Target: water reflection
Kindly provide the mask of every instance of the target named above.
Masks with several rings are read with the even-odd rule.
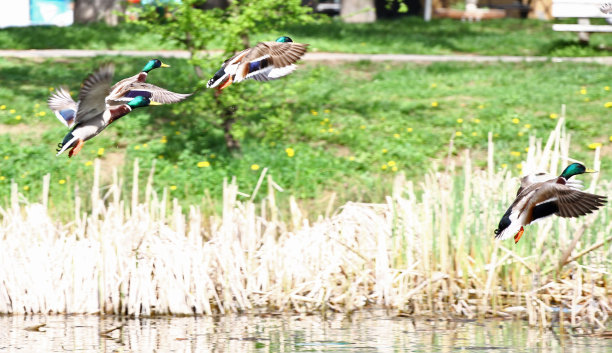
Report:
[[[253,315],[183,318],[127,319],[112,317],[100,318],[96,316],[0,316],[0,351],[41,352],[61,352],[68,351],[91,352],[303,352],[454,352],[458,351],[475,352],[543,352],[558,351],[582,353],[612,351],[612,341],[603,339],[558,334],[558,330],[542,332],[538,329],[528,328],[525,322],[489,320],[483,322],[469,321],[442,321],[405,318],[390,318],[382,312],[363,312],[352,316],[332,315],[326,319],[320,316],[257,316]]]

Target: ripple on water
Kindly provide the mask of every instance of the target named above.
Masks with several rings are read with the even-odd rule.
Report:
[[[327,352],[454,352],[526,352],[543,351],[612,352],[612,340],[583,336],[560,335],[558,330],[541,332],[538,328],[529,328],[524,321],[511,321],[489,320],[480,322],[463,320],[453,321],[426,320],[407,317],[388,318],[381,310],[356,313],[349,317],[341,315],[321,316],[279,316],[233,315],[208,317],[154,318],[127,319],[115,317],[79,316],[0,316],[0,351],[41,352],[60,352],[71,351],[88,352],[113,351],[136,352],[211,352],[304,352],[308,351]]]

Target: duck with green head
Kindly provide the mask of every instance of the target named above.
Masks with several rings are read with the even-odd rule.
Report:
[[[97,135],[111,123],[132,111],[133,109],[150,105],[160,104],[148,97],[138,96],[126,103],[114,106],[107,106],[104,99],[110,91],[114,67],[110,65],[104,65],[86,78],[83,82],[79,97],[78,103],[73,100],[67,89],[61,88],[51,95],[48,102],[50,108],[64,125],[72,129],[58,146],[57,156],[70,148],[69,156],[71,157],[79,152],[85,142]]]
[[[557,178],[544,173],[526,176],[521,179],[521,186],[517,192],[517,196],[500,221],[498,227],[494,232],[496,238],[506,239],[513,235],[516,244],[524,233],[524,227],[534,222],[553,215],[569,218],[582,216],[591,213],[596,210],[607,202],[607,197],[579,191],[581,184],[569,179],[576,175],[595,172],[578,163],[571,163]]]
[[[56,156],[58,156],[68,149],[72,147],[69,153],[69,157],[76,155],[81,149],[86,141],[96,136],[112,123],[122,117],[128,114],[134,109],[151,105],[158,105],[162,103],[152,101],[146,97],[139,96],[124,104],[108,109],[98,117],[81,122],[77,121],[73,129],[64,137],[63,141],[59,144]]]
[[[273,42],[260,42],[255,47],[243,50],[226,60],[212,78],[207,83],[208,88],[216,88],[220,91],[235,82],[240,82],[247,79],[253,79],[257,81],[267,81],[277,79],[293,72],[297,67],[295,64],[306,52],[308,44],[294,43],[292,39],[286,36],[282,36]]]
[[[120,105],[128,102],[132,99],[138,96],[143,96],[149,98],[154,101],[165,104],[180,102],[192,94],[181,94],[169,91],[157,86],[145,82],[148,74],[152,70],[158,68],[166,68],[171,66],[161,62],[159,59],[152,59],[145,65],[140,73],[122,80],[118,82],[110,88],[110,93],[106,96],[105,101],[108,106]]]

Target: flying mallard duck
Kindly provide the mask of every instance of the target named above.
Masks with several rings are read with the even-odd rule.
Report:
[[[291,38],[284,36],[279,38],[274,42],[260,42],[255,47],[243,50],[225,61],[222,66],[208,82],[206,87],[211,88],[218,87],[219,91],[235,82],[239,82],[248,79],[253,79],[259,81],[267,81],[279,78],[288,75],[298,67],[294,64],[303,56],[307,49],[308,44],[294,43]]]
[[[515,244],[519,241],[524,231],[523,227],[543,218],[554,215],[567,218],[583,216],[596,210],[607,202],[607,197],[588,193],[580,191],[582,183],[569,180],[572,176],[596,171],[586,169],[584,165],[576,163],[571,164],[557,177],[544,173],[526,176],[521,179],[521,186],[517,193],[517,197],[501,219],[497,228],[494,232],[496,238],[506,239],[514,234]]]
[[[86,141],[97,135],[114,121],[127,114],[136,108],[151,105],[159,105],[160,103],[151,100],[147,97],[139,96],[122,105],[109,106],[105,105],[105,98],[110,91],[114,67],[109,64],[100,68],[84,80],[79,95],[79,101],[75,103],[68,90],[62,87],[55,94],[51,95],[48,101],[48,105],[62,123],[72,129],[58,146],[58,156],[66,150],[72,147],[69,153],[69,158],[77,154]]]
[[[118,82],[111,87],[111,95],[117,94],[114,92],[119,88],[131,83],[136,82],[145,82],[149,72],[157,68],[167,68],[171,66],[162,62],[158,59],[151,59],[143,68],[139,73],[133,76],[124,79]]]
[[[157,86],[151,84],[145,83],[148,73],[155,68],[160,68],[171,67],[157,59],[151,59],[145,66],[140,73],[128,78],[121,80],[111,87],[110,92],[105,99],[106,104],[110,106],[124,104],[128,102],[132,99],[138,96],[146,97],[158,103],[167,104],[179,102],[190,96],[192,94],[181,94],[169,91]]]

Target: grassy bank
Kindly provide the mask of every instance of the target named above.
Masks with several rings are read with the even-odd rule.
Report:
[[[411,17],[397,20],[381,20],[371,24],[347,24],[333,19],[315,24],[307,24],[281,28],[274,32],[253,36],[252,42],[275,39],[280,35],[289,35],[298,41],[312,44],[310,50],[317,51],[363,53],[456,54],[509,55],[581,56],[607,56],[612,48],[612,37],[604,34],[593,34],[589,45],[580,45],[576,33],[552,31],[552,21],[510,19],[476,22],[465,22],[446,19],[435,19],[428,23],[419,18]],[[147,33],[145,28],[129,24],[111,27],[101,24],[96,25],[61,27],[42,26],[38,27],[0,29],[0,49],[48,49],[52,48],[148,50],[181,49],[176,43],[163,40],[152,33]],[[213,42],[209,49],[221,48],[221,43]],[[553,23],[564,23],[561,19]]]
[[[240,117],[233,130],[243,146],[241,153],[231,154],[226,149],[221,130],[215,126],[216,113],[206,109],[206,99],[211,99],[211,91],[197,92],[195,98],[179,105],[140,109],[114,124],[101,135],[88,142],[76,158],[54,157],[55,149],[67,131],[45,106],[51,88],[65,83],[76,93],[83,78],[102,62],[113,61],[117,67],[116,80],[139,71],[144,60],[121,57],[40,61],[6,60],[0,64],[0,199],[8,203],[10,179],[15,180],[28,198],[41,194],[39,180],[49,172],[51,176],[50,193],[54,211],[72,208],[74,188],[89,189],[94,158],[101,158],[104,182],[111,182],[110,170],[115,166],[122,175],[129,175],[135,158],[141,160],[142,182],[156,160],[154,189],[158,192],[166,188],[186,205],[199,203],[201,194],[220,195],[224,178],[235,176],[240,187],[252,191],[264,167],[282,188],[299,199],[315,203],[312,212],[316,214],[327,208],[327,201],[319,202],[335,193],[335,206],[347,201],[380,201],[391,192],[391,181],[396,173],[403,172],[410,179],[422,176],[424,171],[441,163],[449,152],[449,138],[453,138],[452,156],[465,148],[472,149],[476,166],[484,166],[488,131],[492,131],[497,146],[496,165],[518,174],[529,143],[529,134],[543,139],[557,122],[561,104],[568,103],[568,125],[572,130],[573,156],[585,161],[599,142],[604,154],[610,153],[612,132],[608,123],[612,96],[609,86],[610,68],[598,65],[554,63],[490,64],[441,63],[428,65],[408,64],[404,65],[360,63],[325,66],[305,64],[288,78],[267,84],[246,81],[241,87],[254,100],[236,103]],[[189,65],[184,60],[170,59],[173,68],[153,71],[148,81],[178,92],[190,92],[198,84]],[[612,164],[604,159],[601,174],[610,175]],[[127,177],[122,187],[129,191],[131,180]],[[227,94],[238,87],[230,87]]]
[[[499,152],[491,141],[485,170],[474,165],[470,152],[444,161],[448,170],[441,172],[430,171],[417,180],[422,192],[416,193],[417,184],[398,175],[393,182],[393,194],[380,204],[348,203],[329,217],[310,223],[294,203],[290,210],[291,219],[279,220],[274,188],[265,184],[259,192],[266,195],[261,203],[239,202],[237,184],[224,184],[221,215],[203,215],[195,204],[185,213],[167,192],[155,193],[152,178],[147,182],[145,197],[139,198],[137,183],[130,194],[122,194],[119,182],[101,188],[99,163],[95,162],[90,206],[76,202],[73,221],[64,224],[49,217],[46,203],[22,203],[17,184],[12,187],[11,206],[0,208],[0,274],[5,288],[0,294],[0,313],[109,313],[140,316],[164,314],[204,314],[253,311],[342,312],[383,305],[402,315],[433,315],[446,317],[511,316],[528,319],[530,324],[548,328],[554,318],[571,327],[604,327],[610,314],[608,278],[612,208],[609,204],[594,214],[577,219],[552,218],[528,228],[520,243],[494,241],[492,231],[517,190],[518,182],[506,169],[499,170],[494,157]],[[568,161],[569,137],[562,120],[544,144],[533,142],[524,168],[558,173]],[[584,180],[588,190],[612,197],[612,183],[594,174]],[[599,148],[589,164],[599,168]],[[455,173],[458,164],[464,165],[463,173]]]

